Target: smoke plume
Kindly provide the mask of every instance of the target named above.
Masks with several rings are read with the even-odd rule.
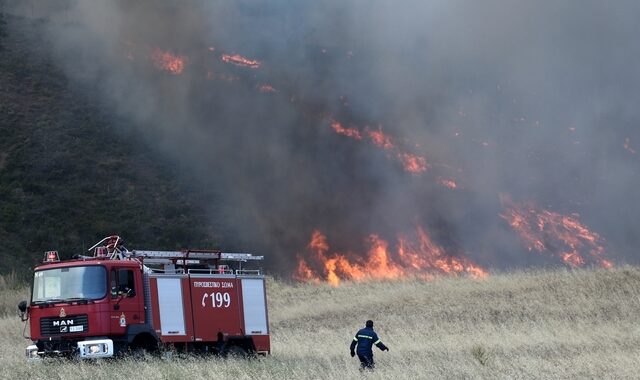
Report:
[[[424,231],[451,256],[463,256],[487,269],[564,263],[574,266],[605,263],[591,251],[614,263],[636,262],[635,248],[640,243],[636,225],[640,215],[636,192],[639,186],[640,114],[639,25],[640,2],[623,0],[612,3],[588,0],[555,2],[471,1],[283,1],[80,0],[38,3],[15,2],[14,12],[46,18],[45,31],[51,52],[71,79],[95,90],[105,104],[127,119],[159,150],[201,178],[200,186],[214,189],[210,216],[227,228],[236,245],[267,255],[271,264],[290,273],[309,250],[308,241],[315,231],[323,231],[331,250],[357,256],[366,251],[372,234],[394,245],[398,237]],[[541,232],[539,237],[524,237],[519,229],[524,222],[529,233]],[[552,237],[554,232],[574,234],[576,240]],[[584,261],[562,258],[575,251]],[[519,214],[506,209],[520,207]]]

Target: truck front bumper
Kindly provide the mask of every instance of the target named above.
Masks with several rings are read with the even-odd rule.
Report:
[[[75,351],[81,359],[87,359],[112,357],[114,354],[114,347],[112,339],[94,339],[96,340],[78,341],[76,344],[76,349],[72,350],[66,349],[67,350],[49,349],[41,350],[34,344],[27,347],[25,352],[28,360],[33,360],[48,356],[62,356],[73,355]]]

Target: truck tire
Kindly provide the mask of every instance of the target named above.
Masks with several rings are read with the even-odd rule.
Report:
[[[236,345],[227,345],[222,351],[222,356],[225,358],[234,358],[243,359],[247,357],[247,352],[243,347]]]
[[[145,357],[145,353],[153,355],[157,355],[158,351],[158,344],[154,337],[148,334],[142,333],[137,336],[129,346],[129,352],[132,356],[140,359]]]

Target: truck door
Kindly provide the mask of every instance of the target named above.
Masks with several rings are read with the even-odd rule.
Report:
[[[110,326],[111,334],[116,335],[121,335],[125,333],[127,325],[136,324],[143,322],[144,316],[142,305],[142,300],[144,296],[141,281],[134,270],[130,268],[112,268],[110,274]]]
[[[239,298],[238,280],[228,275],[217,276],[205,275],[190,275],[190,281],[194,321],[195,341],[217,341],[219,332],[226,336],[237,336],[244,335],[242,331]]]

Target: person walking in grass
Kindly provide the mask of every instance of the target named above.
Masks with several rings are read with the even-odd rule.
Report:
[[[389,348],[383,344],[376,333],[373,328],[373,320],[367,320],[365,324],[365,328],[359,330],[353,339],[350,346],[350,353],[352,358],[357,354],[361,364],[361,370],[367,369],[368,370],[373,370],[375,365],[373,357],[372,346],[375,344],[381,351],[389,351]]]

